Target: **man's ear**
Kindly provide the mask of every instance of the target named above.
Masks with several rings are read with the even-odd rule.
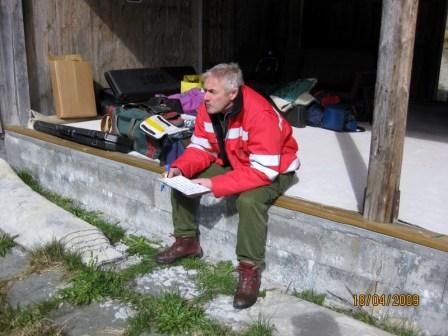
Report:
[[[231,101],[234,101],[236,98],[238,94],[238,90],[236,89],[234,90],[232,90],[231,94],[230,92],[230,97]]]

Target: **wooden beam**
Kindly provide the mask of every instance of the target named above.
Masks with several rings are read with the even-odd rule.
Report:
[[[418,6],[418,0],[383,0],[382,23],[380,37],[377,77],[375,92],[375,103],[368,175],[363,215],[366,219],[383,223],[392,222],[398,217],[399,186],[405,135],[410,83]]]

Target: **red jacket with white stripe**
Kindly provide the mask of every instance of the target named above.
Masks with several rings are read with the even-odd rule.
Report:
[[[297,155],[298,145],[292,134],[292,129],[288,122],[277,112],[273,108],[268,101],[252,89],[243,85],[239,94],[240,103],[236,111],[231,111],[227,123],[227,132],[225,138],[225,148],[232,170],[224,174],[212,178],[212,192],[217,197],[226,196],[239,193],[262,186],[269,185],[281,173],[292,172],[298,169],[300,165]],[[199,109],[191,142],[184,152],[171,166],[179,168],[186,177],[191,178],[209,167],[213,162],[222,166],[224,162],[220,155],[220,149],[212,120],[206,110],[203,102]]]

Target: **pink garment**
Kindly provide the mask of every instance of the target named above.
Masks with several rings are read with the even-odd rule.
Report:
[[[196,115],[199,107],[203,100],[204,92],[198,88],[194,88],[189,90],[182,93],[174,94],[167,97],[173,99],[179,99],[181,103],[184,113],[192,115]]]

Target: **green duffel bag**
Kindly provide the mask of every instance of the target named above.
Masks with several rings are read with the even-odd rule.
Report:
[[[151,114],[143,110],[137,108],[133,108],[127,109],[120,107],[114,108],[112,119],[112,126],[113,132],[119,135],[127,136],[133,141],[134,145],[134,150],[142,154],[147,155],[148,153],[148,141],[153,139],[147,139],[147,135],[140,129],[140,123],[151,116]]]
[[[131,108],[115,107],[108,112],[102,119],[101,126],[102,131],[124,136],[126,136],[133,141],[133,149],[138,152],[152,159],[159,159],[162,149],[162,143],[146,135],[139,127],[141,122],[153,115],[139,108]]]

